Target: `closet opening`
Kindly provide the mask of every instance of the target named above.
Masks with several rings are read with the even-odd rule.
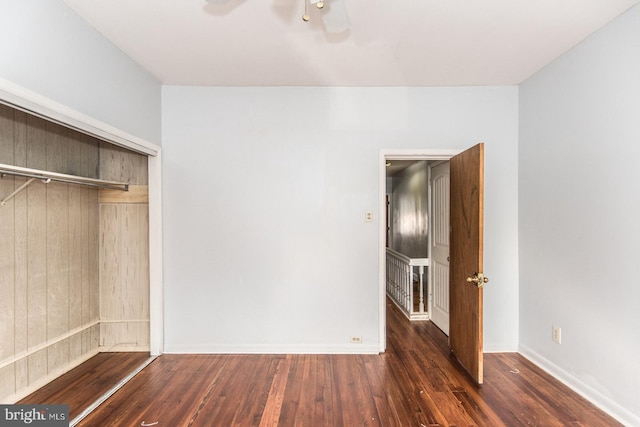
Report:
[[[112,381],[118,382],[151,356],[161,353],[161,296],[156,293],[161,288],[159,216],[159,159],[122,146],[125,137],[114,135],[119,145],[96,135],[103,133],[96,121],[86,125],[92,132],[80,132],[85,116],[66,117],[74,126],[64,124],[54,105],[24,108],[15,105],[15,99],[10,103],[0,103],[0,165],[0,205],[0,281],[2,285],[0,341],[0,402],[9,404],[17,402],[79,365],[101,357],[94,369],[99,377],[100,369],[108,369],[108,355],[131,356],[129,362],[119,362],[120,367],[130,370]],[[84,408],[71,408],[71,418]],[[152,318],[158,323],[151,329]],[[141,141],[130,144],[137,148]],[[158,242],[152,250],[150,242]]]

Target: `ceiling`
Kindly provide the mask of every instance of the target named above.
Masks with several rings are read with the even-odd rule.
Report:
[[[419,162],[425,160],[387,160],[386,165],[387,163],[386,170],[386,177],[393,177],[399,174],[412,165]]]
[[[174,85],[243,86],[419,86],[516,85],[623,12],[640,1],[632,0],[344,0],[351,24],[349,31],[328,34],[319,14],[324,12],[309,5],[310,22],[303,22],[304,0],[229,0],[226,4],[218,5],[201,0],[63,0],[77,13],[162,83]],[[325,0],[328,8],[333,0]]]

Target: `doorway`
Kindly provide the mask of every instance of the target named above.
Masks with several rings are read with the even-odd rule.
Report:
[[[415,158],[427,160],[449,160],[449,173],[450,227],[444,227],[443,232],[449,234],[449,256],[447,260],[450,277],[448,281],[450,319],[449,320],[449,343],[452,353],[460,364],[479,385],[483,382],[483,285],[489,281],[483,272],[484,160],[484,142],[457,153],[440,153],[432,155],[428,153],[412,154],[406,152],[402,154],[381,152],[380,166],[385,168],[387,162],[397,157],[406,159]],[[380,310],[381,338],[386,339],[386,263],[384,259],[386,252],[380,244]],[[381,185],[380,204],[386,202],[386,186]],[[382,231],[379,235],[381,243],[385,237],[384,223],[380,222]],[[380,346],[383,352],[387,342],[381,341]],[[386,185],[386,174],[381,173],[381,177]]]
[[[460,153],[463,150],[381,150],[380,154],[379,169],[379,194],[380,208],[379,212],[387,212],[387,164],[400,161],[404,162],[409,161],[426,161],[431,164],[447,163],[450,158]],[[380,226],[379,233],[379,307],[380,352],[384,352],[386,348],[386,254],[387,232],[387,221],[379,221]],[[428,311],[432,313],[431,302]],[[433,256],[429,252],[428,257]],[[429,282],[426,286],[432,286]],[[431,244],[429,251],[431,252]]]

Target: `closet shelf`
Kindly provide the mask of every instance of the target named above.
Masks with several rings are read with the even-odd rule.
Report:
[[[3,164],[0,164],[0,175],[3,179],[7,175],[31,178],[10,194],[0,201],[0,206],[4,206],[6,202],[12,198],[17,194],[36,180],[40,180],[45,183],[53,181],[74,184],[119,190],[124,191],[129,191],[129,183],[124,183],[84,177],[73,175],[52,172]]]

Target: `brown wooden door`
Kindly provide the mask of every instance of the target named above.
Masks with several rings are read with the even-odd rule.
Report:
[[[483,181],[484,145],[481,143],[450,159],[450,314],[449,345],[455,357],[460,363],[480,385],[483,381],[483,301],[482,278],[480,286],[467,280],[475,275],[474,273],[483,273],[483,200],[484,194]]]

